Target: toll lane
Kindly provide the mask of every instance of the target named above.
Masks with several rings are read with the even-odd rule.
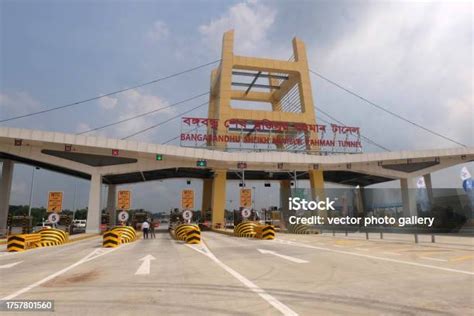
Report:
[[[151,314],[185,314],[194,311],[207,315],[235,314],[248,315],[279,315],[280,313],[226,272],[215,265],[206,257],[194,251],[181,242],[171,239],[167,231],[160,231],[154,240],[141,240],[115,248],[114,251],[95,259],[77,266],[63,274],[21,295],[20,299],[50,299],[55,300],[56,311],[62,313],[96,315],[100,313],[112,313],[120,315],[128,315],[132,312],[146,315]],[[141,269],[147,255],[154,258],[149,260],[149,269]]]
[[[0,279],[2,283],[2,287],[0,287],[0,299],[22,288],[54,273],[75,262],[94,250],[101,248],[101,241],[100,237],[88,239],[58,246],[45,247],[28,250],[24,252],[14,253],[15,252],[8,253],[4,251],[0,252],[0,266],[5,265],[9,265],[16,262],[22,262],[10,268],[0,269]]]
[[[335,244],[334,240],[321,238],[314,235],[298,236],[300,241],[296,242],[291,241],[295,235],[278,234],[276,241],[269,241],[232,237],[214,233],[204,233],[203,238],[210,250],[221,260],[301,315],[320,315],[353,313],[370,314],[412,313],[441,314],[450,313],[467,314],[474,307],[473,296],[474,276],[457,272],[437,270],[436,266],[415,256],[412,261],[421,265],[408,265],[397,258],[392,261],[385,261],[376,258],[390,258],[387,254],[383,254],[383,247],[378,250],[366,252]],[[262,249],[309,262],[300,263],[263,253],[258,249]],[[343,252],[363,253],[367,256],[358,256]],[[407,245],[415,250],[417,246]]]

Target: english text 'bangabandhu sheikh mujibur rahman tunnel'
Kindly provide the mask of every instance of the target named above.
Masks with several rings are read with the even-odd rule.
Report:
[[[317,200],[325,197],[324,182],[331,182],[356,187],[362,193],[365,186],[396,179],[400,180],[404,216],[416,215],[416,198],[412,190],[418,177],[424,177],[427,189],[431,190],[431,172],[474,160],[474,149],[467,147],[433,150],[393,152],[362,153],[360,128],[333,124],[317,125],[305,45],[300,39],[293,38],[293,57],[288,60],[279,60],[234,55],[234,31],[224,33],[220,64],[211,74],[208,113],[207,118],[181,117],[180,146],[173,146],[74,134],[4,127],[0,127],[0,157],[3,161],[0,189],[0,226],[5,230],[15,163],[27,164],[91,180],[86,232],[99,232],[101,216],[101,184],[108,185],[107,210],[115,222],[116,196],[117,185],[172,178],[195,178],[203,180],[202,213],[210,212],[213,227],[222,227],[225,221],[226,189],[227,180],[252,180],[279,181],[281,205],[284,211],[289,197],[294,194],[298,180],[309,180],[311,187],[311,198]],[[264,109],[253,109],[257,103],[270,106]],[[235,104],[243,105],[236,109]]]

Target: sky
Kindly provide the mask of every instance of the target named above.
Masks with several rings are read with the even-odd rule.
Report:
[[[235,54],[286,59],[292,55],[291,39],[296,35],[306,43],[310,68],[396,113],[469,146],[474,146],[473,73],[473,6],[471,1],[423,1],[419,2],[397,1],[100,1],[71,0],[65,1],[21,1],[0,0],[0,120],[6,118],[73,102],[129,87],[219,59],[223,32],[235,29]],[[144,87],[61,110],[0,124],[7,126],[76,133],[168,105],[209,91],[209,79],[212,65],[198,70]],[[391,150],[409,150],[456,147],[457,145],[428,133],[373,107],[317,77],[311,76],[315,105],[348,125],[361,127],[362,133]],[[35,176],[33,206],[45,205],[47,192],[53,190],[65,191],[65,207],[72,208],[75,191],[77,208],[87,206],[89,182],[39,169]],[[167,209],[179,205],[179,191],[187,185],[183,179],[126,186],[133,190],[133,207],[155,210]],[[207,101],[207,95],[181,105],[99,131],[94,134],[120,138],[177,115]],[[32,167],[16,165],[11,204],[28,204]],[[178,135],[181,121],[175,120],[133,138],[138,140],[161,144]],[[434,187],[460,187],[459,173],[461,165],[433,174]],[[278,203],[278,184],[269,189],[256,181],[256,206],[260,208]],[[237,207],[238,186],[233,182],[228,188],[228,207]],[[204,106],[189,115],[205,117],[208,112]],[[200,195],[201,181],[193,180],[191,186]],[[380,151],[376,146],[364,144],[365,152]],[[317,118],[329,119],[316,111]],[[472,162],[468,167],[474,173]]]

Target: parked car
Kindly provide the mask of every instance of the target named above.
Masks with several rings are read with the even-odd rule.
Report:
[[[73,227],[76,228],[81,229],[85,229],[86,227],[86,222],[88,221],[84,220],[80,220],[76,219],[74,220],[73,221]]]

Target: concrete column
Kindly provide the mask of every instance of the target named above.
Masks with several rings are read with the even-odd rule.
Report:
[[[202,218],[205,219],[205,215],[207,210],[211,209],[212,191],[213,184],[213,180],[211,179],[205,179],[204,178],[203,183],[202,203],[201,214]]]
[[[110,220],[110,224],[111,226],[115,226],[117,217],[116,210],[116,185],[110,184],[108,185],[107,206],[107,212],[109,215]]]
[[[308,172],[309,174],[310,182],[312,197],[313,200],[324,200],[326,197],[324,188],[324,184],[323,171],[321,170],[309,170]],[[325,217],[327,216],[327,210],[323,210],[325,211],[320,211],[318,215]]]
[[[0,182],[0,234],[6,234],[7,223],[7,219],[9,208],[10,199],[14,167],[14,162],[10,160],[3,160],[2,171]]]
[[[224,221],[226,198],[226,182],[227,170],[214,170],[214,177],[212,180],[212,197],[211,201],[212,219],[212,226],[215,227],[218,223],[222,228],[224,225]]]
[[[291,181],[289,180],[283,180],[281,181],[280,182],[280,205],[282,213],[281,216],[281,220],[282,220],[281,224],[282,228],[286,228],[286,227],[289,222],[289,216],[291,215],[289,209],[289,199],[291,196]]]
[[[91,176],[89,198],[87,220],[86,233],[100,233],[101,208],[100,210],[101,204],[101,196],[102,190],[101,186],[102,180],[102,176],[96,173]]]
[[[363,217],[366,215],[365,206],[365,191],[364,187],[360,187],[359,185],[359,188],[354,189],[356,190],[355,195],[356,193],[356,204],[358,213],[356,214],[354,214],[354,216]]]
[[[427,174],[423,176],[425,182],[427,194],[428,194],[428,198],[431,206],[432,204],[433,206],[433,194],[432,183],[431,174]]]
[[[403,210],[403,216],[413,216],[417,215],[416,191],[416,178],[406,178],[404,179],[400,179]]]

